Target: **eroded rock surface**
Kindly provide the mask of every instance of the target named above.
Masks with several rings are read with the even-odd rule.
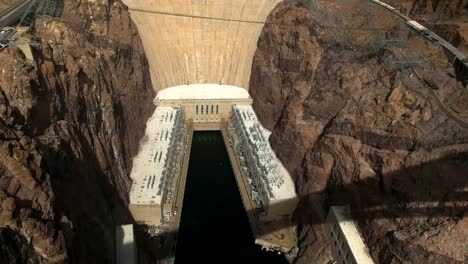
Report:
[[[301,202],[294,219],[298,223],[300,251],[297,263],[328,263],[332,260],[322,224],[329,205],[350,204],[356,213],[356,218],[374,259],[377,263],[466,263],[468,259],[468,214],[468,130],[445,113],[431,90],[419,82],[414,73],[403,71],[383,61],[400,50],[392,47],[382,47],[374,50],[356,46],[345,46],[309,12],[308,6],[297,2],[284,2],[273,11],[259,41],[252,68],[250,87],[255,109],[261,121],[272,133],[270,140],[279,157],[293,175]],[[450,68],[448,73],[438,75],[438,82],[448,83],[438,93],[447,97],[466,93],[450,79]],[[431,49],[426,43],[423,54]],[[428,69],[422,68],[419,72],[424,75]]]
[[[138,151],[138,143],[145,130],[145,124],[154,109],[152,102],[154,95],[149,78],[148,65],[136,30],[125,7],[118,1],[94,1],[66,1],[62,19],[48,19],[37,21],[38,34],[42,45],[33,49],[35,62],[28,61],[19,49],[13,47],[0,52],[0,263],[62,263],[114,263],[115,225],[131,221],[126,205],[126,193],[131,183],[128,176],[131,168],[131,158]]]

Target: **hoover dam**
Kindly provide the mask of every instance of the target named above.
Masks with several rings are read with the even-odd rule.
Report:
[[[465,263],[468,259],[468,179],[468,64],[465,28],[468,9],[466,1],[397,0],[393,1],[365,0],[333,1],[319,0],[91,0],[0,0],[0,263],[178,263],[350,263]]]
[[[261,125],[252,107],[252,99],[248,93],[251,67],[259,36],[269,12],[281,1],[193,1],[189,3],[182,1],[153,1],[129,0],[124,2],[129,8],[132,19],[137,26],[148,60],[153,86],[157,94],[155,100],[156,110],[147,125],[146,134],[138,155],[134,158],[131,176],[133,183],[130,193],[129,208],[136,222],[147,227],[148,234],[161,237],[167,236],[160,246],[161,257],[171,263],[176,252],[164,252],[174,250],[180,221],[180,215],[184,215],[183,199],[187,180],[187,160],[190,155],[191,143],[194,131],[221,131],[242,200],[256,242],[264,249],[284,254],[292,261],[297,255],[296,229],[291,220],[298,201],[292,178],[272,149],[268,140],[270,132]],[[369,256],[360,257],[356,252],[354,259],[360,263],[371,261]],[[352,234],[359,240],[359,234]]]
[[[185,1],[124,1],[129,8],[131,16],[139,31],[146,54],[151,54],[148,58],[153,86],[157,94],[154,102],[157,108],[147,125],[146,139],[133,163],[132,175],[133,184],[130,194],[130,210],[137,223],[152,227],[161,236],[178,229],[180,224],[180,215],[184,215],[183,204],[188,163],[184,162],[190,155],[192,131],[223,130],[223,136],[230,154],[230,160],[248,217],[257,243],[267,249],[289,254],[295,250],[295,227],[285,228],[272,234],[262,231],[262,221],[270,225],[280,220],[279,226],[291,226],[290,220],[297,203],[294,185],[288,173],[269,146],[268,136],[257,120],[251,106],[252,100],[248,92],[251,65],[258,38],[268,15],[279,1],[197,1],[189,3]],[[247,107],[249,118],[254,121],[255,135],[246,126],[246,113],[235,114],[238,107]],[[262,155],[254,150],[246,156],[241,154],[243,148],[246,152],[253,143],[256,150],[265,149]],[[177,237],[170,237],[163,248],[172,248],[166,244],[176,243]],[[251,136],[243,139],[233,139],[245,134]],[[162,252],[172,257],[175,252]]]

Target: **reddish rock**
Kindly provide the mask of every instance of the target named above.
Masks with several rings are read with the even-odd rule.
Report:
[[[297,263],[326,263],[332,260],[322,226],[329,205],[350,204],[374,259],[378,263],[459,263],[468,261],[467,233],[454,231],[462,227],[468,204],[465,188],[468,184],[468,131],[441,109],[432,95],[416,81],[407,81],[412,77],[384,61],[397,50],[386,47],[376,51],[357,46],[345,48],[332,41],[339,41],[339,36],[318,26],[322,21],[310,14],[306,5],[295,2],[282,2],[272,13],[260,37],[252,68],[250,91],[254,99],[254,107],[260,119],[272,132],[270,140],[279,157],[293,176],[301,201],[295,214],[295,220],[299,227],[300,252]],[[450,99],[463,93],[449,75],[437,75],[438,81],[446,84],[440,94]],[[292,72],[291,65],[299,65]],[[321,1],[332,6],[331,1]],[[423,54],[429,51],[419,50]]]
[[[10,48],[0,52],[0,181],[0,243],[8,243],[0,248],[0,263],[13,263],[12,259],[25,260],[20,263],[110,263],[114,261],[115,225],[132,222],[127,207],[127,191],[130,185],[131,157],[136,154],[140,138],[144,135],[146,121],[154,109],[152,101],[154,94],[149,77],[148,66],[136,28],[131,21],[126,7],[118,1],[94,1],[65,1],[65,9],[62,19],[47,18],[36,25],[42,46],[33,49],[35,62],[26,61],[20,50]]]

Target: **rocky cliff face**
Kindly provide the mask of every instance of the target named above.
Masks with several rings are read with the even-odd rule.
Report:
[[[410,15],[418,18],[422,17],[424,23],[435,32],[456,47],[466,52],[468,51],[468,34],[467,30],[468,24],[468,0],[444,1],[415,0],[411,9],[410,10]]]
[[[417,16],[418,15],[430,14],[434,14],[441,18],[451,18],[465,14],[468,12],[468,0],[412,0],[405,2],[410,2],[411,4],[410,14]],[[404,2],[405,0],[401,1]]]
[[[0,263],[50,263],[54,262],[93,263],[114,263],[115,225],[131,221],[126,205],[126,192],[130,185],[131,157],[137,153],[139,140],[144,134],[146,120],[154,109],[152,102],[154,94],[150,81],[147,62],[136,30],[125,7],[118,1],[66,1],[63,18],[37,21],[36,26],[41,42],[41,46],[33,48],[35,62],[27,61],[20,50],[13,47],[0,52],[0,257]]]
[[[399,69],[385,60],[400,51],[393,47],[382,47],[373,50],[365,47],[345,46],[330,29],[324,28],[320,19],[312,15],[306,5],[296,2],[283,2],[273,11],[261,35],[252,68],[250,92],[254,100],[254,107],[262,123],[272,131],[270,141],[276,152],[293,176],[301,202],[294,219],[299,226],[300,253],[296,263],[328,263],[332,259],[323,230],[323,221],[329,205],[348,204],[352,206],[360,227],[374,259],[377,263],[463,263],[468,261],[468,201],[468,130],[465,121],[452,118],[438,101],[435,94],[448,96],[443,101],[450,105],[449,97],[460,97],[466,103],[466,92],[452,80],[453,72],[441,73],[437,82],[448,84],[440,91],[433,91],[419,81],[414,72]],[[428,45],[418,51],[424,53]],[[425,75],[425,68],[418,73]]]

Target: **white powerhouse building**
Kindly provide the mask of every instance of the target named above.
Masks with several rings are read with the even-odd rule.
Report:
[[[297,203],[297,199],[293,182],[289,174],[277,157],[271,147],[268,140],[269,133],[260,123],[251,105],[235,105],[233,107],[230,121],[240,142],[238,146],[239,157],[242,167],[244,175],[246,176],[251,188],[251,197],[256,200],[257,208],[261,209],[260,220],[268,221],[277,219],[281,217],[290,217],[295,209]]]
[[[186,124],[194,130],[220,130],[224,123],[234,124],[235,132],[240,142],[242,156],[238,157],[243,167],[243,173],[250,185],[250,198],[256,202],[258,208],[261,212],[259,220],[267,221],[277,219],[284,216],[289,218],[296,206],[297,199],[293,183],[289,174],[273,152],[268,141],[268,131],[261,126],[251,106],[252,100],[246,90],[236,86],[212,84],[194,84],[171,87],[160,91],[154,101],[157,107],[155,112],[148,122],[145,138],[141,144],[140,151],[133,161],[131,176],[133,183],[130,193],[130,210],[137,223],[149,225],[159,225],[171,212],[172,202],[175,190],[174,185],[179,176],[176,171],[182,153],[186,128]],[[183,191],[184,187],[176,190]]]
[[[129,208],[136,222],[141,224],[154,225],[160,224],[164,211],[170,212],[170,208],[164,208],[164,204],[170,204],[171,195],[170,190],[173,189],[175,174],[175,164],[181,150],[179,145],[184,131],[184,121],[183,112],[180,108],[174,107],[158,107],[147,123],[146,133],[137,156],[133,160],[133,165],[131,176],[133,183],[130,193],[130,203]]]
[[[194,130],[220,130],[222,119],[228,120],[232,105],[248,105],[252,104],[252,100],[247,90],[239,87],[229,85],[207,84],[192,84],[188,85],[177,86],[161,90],[157,95],[154,101],[157,106],[183,107],[186,119],[193,121]]]

